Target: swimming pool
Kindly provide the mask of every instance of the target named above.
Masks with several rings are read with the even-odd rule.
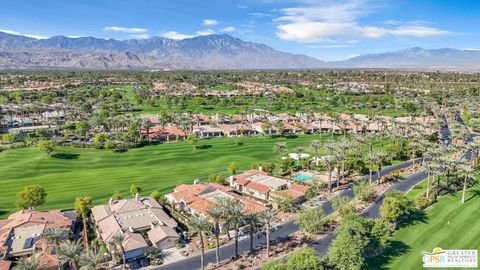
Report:
[[[294,180],[302,182],[311,180],[313,177],[312,175],[307,173],[300,172],[296,174],[295,174],[293,178],[294,178]]]

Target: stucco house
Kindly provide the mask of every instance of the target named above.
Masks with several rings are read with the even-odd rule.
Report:
[[[160,204],[156,200],[151,197],[141,197],[137,194],[135,198],[129,199],[116,200],[110,199],[109,203],[104,205],[99,205],[92,208],[92,213],[93,219],[96,224],[98,236],[106,243],[110,252],[113,252],[113,245],[109,244],[116,235],[124,235],[124,240],[122,244],[125,251],[126,260],[130,259],[140,257],[147,253],[151,252],[154,248],[163,249],[174,247],[179,239],[179,235],[176,231],[177,223],[174,219],[167,215]]]

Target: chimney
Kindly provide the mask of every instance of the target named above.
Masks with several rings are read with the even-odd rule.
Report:
[[[138,200],[140,200],[140,194],[138,193],[135,194],[135,199]]]
[[[263,172],[263,166],[259,166],[258,169],[260,172]]]
[[[109,206],[112,206],[113,204],[113,200],[114,202],[113,197],[110,197],[109,202]]]
[[[194,179],[194,182],[193,180],[194,185],[197,185],[199,183],[199,179]]]
[[[228,179],[230,185],[233,186],[234,176],[229,176]]]

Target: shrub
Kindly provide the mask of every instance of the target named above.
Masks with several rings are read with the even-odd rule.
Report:
[[[301,231],[310,234],[315,234],[321,232],[326,222],[323,218],[326,217],[322,208],[303,208],[298,214],[295,220],[295,224],[299,226]]]
[[[386,196],[380,209],[380,215],[383,219],[388,221],[394,223],[401,220],[409,215],[414,212],[415,208],[413,202],[406,197],[402,192],[398,191],[390,191]]]
[[[424,194],[421,194],[415,198],[415,206],[418,210],[422,210],[428,207],[433,204],[434,200],[433,198],[426,198]]]
[[[311,199],[317,196],[318,194],[316,190],[314,189],[316,188],[309,188],[306,193],[305,196],[307,199]]]
[[[346,196],[337,196],[332,199],[332,206],[334,210],[338,212],[339,215],[343,217],[353,212],[354,212],[354,207],[350,200],[350,198]]]
[[[160,192],[158,191],[155,191],[151,192],[150,196],[156,200],[157,201],[159,201],[160,200],[162,196]]]
[[[372,185],[367,181],[358,181],[358,182],[354,184],[352,189],[357,197],[358,198],[362,201],[369,202],[367,201],[371,201],[372,196],[374,192],[374,189]]]
[[[221,175],[217,174],[211,174],[210,176],[209,174],[208,181],[210,182],[219,184],[223,185],[225,184],[225,180],[224,179]]]

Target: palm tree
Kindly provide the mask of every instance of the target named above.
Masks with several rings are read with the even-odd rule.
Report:
[[[418,141],[419,146],[421,153],[422,159],[421,164],[423,167],[423,164],[425,160],[425,154],[427,150],[430,146],[430,142],[424,139],[420,139],[422,140]]]
[[[381,151],[380,151],[376,153],[376,155],[377,161],[376,159],[377,165],[377,182],[380,184],[382,181],[382,176],[381,172],[382,168],[382,164],[386,158],[387,156],[385,152]]]
[[[434,165],[431,161],[427,162],[424,162],[424,164],[423,166],[425,170],[427,173],[427,183],[426,192],[426,196],[427,200],[429,198],[430,186],[430,180],[431,176],[435,173],[436,169]]]
[[[262,124],[261,127],[264,133],[265,133],[266,130],[268,130],[268,134],[272,135],[271,134],[272,123],[267,120],[267,121]]]
[[[419,143],[414,141],[410,142],[410,153],[412,160],[412,167],[415,167],[415,160],[417,155],[417,151],[419,146]]]
[[[474,177],[474,171],[476,171],[468,166],[464,165],[465,166],[460,167],[461,174],[463,175],[464,179],[463,184],[462,199],[462,203],[466,202],[465,201],[465,195],[467,187],[467,183],[468,179],[470,179]]]
[[[369,163],[369,183],[371,186],[372,181],[373,171],[373,166],[377,159],[376,153],[370,152],[368,153],[366,158]]]
[[[239,229],[240,225],[244,220],[244,207],[242,203],[238,200],[231,198],[225,198],[219,200],[219,204],[223,209],[224,214],[229,223],[233,226],[235,233],[235,257],[238,257],[238,245]]]
[[[17,261],[15,266],[12,268],[15,270],[38,270],[41,268],[40,261],[34,256],[32,256],[28,258],[26,257],[22,257]]]
[[[208,209],[207,212],[211,219],[213,220],[214,224],[214,232],[216,244],[216,263],[219,264],[220,242],[219,244],[220,230],[220,222],[223,218],[224,216],[222,208],[216,205],[213,207]]]
[[[122,257],[122,261],[123,269],[126,269],[126,262],[125,251],[123,245],[124,240],[125,242],[125,234],[124,236],[123,232],[112,237],[111,242],[111,244],[115,246],[120,252]]]
[[[350,149],[350,143],[348,140],[344,139],[342,139],[339,143],[340,154],[341,166],[340,176],[337,183],[337,189],[339,184],[341,180],[344,180],[345,167],[345,163],[347,159],[348,153],[348,152]]]
[[[373,151],[373,143],[376,137],[376,134],[372,133],[367,133],[366,136],[366,140],[368,144],[368,151],[371,152]]]
[[[59,251],[59,246],[62,241],[66,239],[67,234],[65,230],[60,228],[52,228],[47,230],[46,230],[43,235],[46,240],[48,244],[53,244],[55,248],[55,252]],[[58,270],[62,269],[62,263],[59,259],[59,261]]]
[[[141,122],[141,126],[146,129],[146,134],[148,142],[150,142],[150,128],[152,127],[152,123],[149,118],[145,118],[147,119],[142,119]]]
[[[361,156],[361,149],[364,144],[366,140],[364,136],[361,134],[355,134],[354,133],[353,138],[356,143],[357,151],[356,156]]]
[[[471,152],[471,160],[470,160],[472,169],[473,168],[475,168],[477,159],[478,157],[478,153],[480,149],[480,137],[475,137],[472,142],[469,143],[468,146]]]
[[[303,152],[304,154],[305,148],[303,147],[299,146],[295,148],[298,153],[298,158],[299,162],[301,162],[302,156]]]
[[[187,135],[187,141],[191,144],[194,151],[196,150],[197,137],[196,137],[195,133],[192,132]]]
[[[273,150],[275,152],[279,152],[280,156],[280,160],[283,155],[283,151],[286,150],[287,146],[288,145],[284,142],[278,142],[276,143],[275,144]]]
[[[64,240],[65,240],[67,235],[65,230],[60,228],[53,228],[46,230],[43,235],[47,242],[47,243],[54,244],[55,248],[58,248],[59,244]]]
[[[82,253],[83,249],[82,243],[79,241],[68,241],[66,242],[61,244],[57,254],[58,259],[64,263],[65,263],[69,264],[72,269],[77,269],[77,268],[81,253]]]
[[[103,255],[99,253],[92,250],[87,250],[87,251],[81,254],[79,262],[80,268],[82,270],[94,270],[105,261],[105,259]]]
[[[321,142],[318,140],[313,140],[312,142],[311,140],[310,146],[313,150],[314,149],[316,161],[315,159],[315,165],[318,166],[319,159],[318,154],[318,152],[321,146]]]
[[[330,156],[331,155],[332,155],[336,147],[336,145],[334,141],[330,140],[328,140],[325,145],[326,148]]]
[[[277,219],[277,215],[276,211],[272,209],[269,209],[260,215],[260,219],[263,224],[265,224],[266,242],[266,257],[268,258],[270,255],[270,238],[271,226],[273,222]]]
[[[324,163],[327,168],[328,172],[328,185],[329,193],[333,192],[332,191],[332,187],[331,182],[332,178],[332,174],[334,167],[335,166],[337,162],[335,156],[331,155],[327,156],[325,156],[323,160]]]
[[[203,238],[204,234],[209,232],[211,228],[211,225],[206,218],[196,216],[192,219],[191,219],[189,223],[195,232],[196,231],[199,237],[199,242],[201,253],[201,269],[203,270],[204,268],[204,255],[205,251],[204,240]]]
[[[248,224],[249,228],[248,230],[249,234],[250,246],[250,250],[252,253],[253,249],[253,236],[256,231],[260,221],[259,222],[259,218],[258,214],[254,213],[250,213],[246,214],[244,219],[245,219],[246,224]]]

